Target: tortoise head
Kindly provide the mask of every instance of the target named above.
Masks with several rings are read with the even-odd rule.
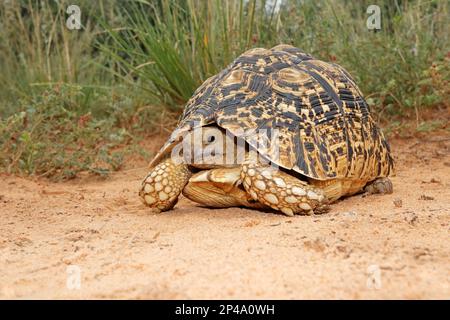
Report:
[[[210,168],[234,166],[238,164],[237,160],[245,153],[245,144],[236,144],[235,137],[224,130],[214,125],[209,126],[199,127],[186,133],[182,140],[172,151],[172,157],[182,156],[184,162],[198,168]],[[244,148],[239,148],[241,146]]]

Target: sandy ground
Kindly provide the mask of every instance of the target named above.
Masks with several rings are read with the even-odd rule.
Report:
[[[173,212],[152,215],[139,201],[136,191],[147,169],[143,168],[122,171],[105,180],[86,178],[64,183],[52,183],[46,180],[33,180],[4,175],[0,175],[0,298],[141,298],[145,299],[200,298],[273,298],[277,299],[344,298],[398,298],[403,299],[450,298],[450,187],[450,139],[448,135],[434,135],[426,139],[392,140],[392,147],[397,166],[396,176],[392,178],[395,190],[393,195],[355,196],[333,204],[332,211],[324,215],[287,217],[282,215],[237,208],[217,210],[201,208],[183,198]]]

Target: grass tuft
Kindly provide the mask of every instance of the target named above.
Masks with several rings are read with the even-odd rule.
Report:
[[[27,105],[24,110],[9,117],[4,121],[0,122],[0,164],[8,173],[25,174],[50,177],[57,179],[66,179],[75,177],[78,172],[85,171],[105,176],[110,170],[117,170],[123,164],[123,152],[115,150],[128,144],[132,138],[126,129],[117,127],[112,117],[99,120],[94,118],[89,112],[80,116],[74,111],[77,107],[76,100],[83,94],[81,88],[63,85],[47,91]]]

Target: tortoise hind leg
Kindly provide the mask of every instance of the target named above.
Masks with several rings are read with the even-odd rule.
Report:
[[[364,187],[364,191],[368,194],[391,194],[393,191],[393,187],[392,183],[390,179],[386,177],[380,177],[382,178],[378,178],[373,181],[369,183]]]
[[[291,216],[295,214],[309,214],[323,212],[327,210],[327,205],[328,201],[323,190],[307,183],[271,166],[264,166],[256,164],[242,164],[241,179],[246,190],[252,198],[274,209],[282,212],[287,215]]]
[[[167,158],[154,167],[148,174],[142,183],[139,193],[144,203],[145,204],[159,211],[166,211],[172,209],[177,202],[178,197],[189,180],[191,173],[187,165],[183,163],[179,164],[175,164],[170,158]]]

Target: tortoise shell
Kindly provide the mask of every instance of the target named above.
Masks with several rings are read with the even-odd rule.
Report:
[[[150,165],[156,164],[181,138],[185,132],[194,128],[215,123],[220,127],[229,131],[234,135],[242,138],[262,155],[285,169],[292,170],[311,178],[321,180],[340,178],[371,180],[389,175],[393,165],[388,143],[371,116],[368,106],[361,92],[347,71],[337,64],[320,61],[294,47],[287,45],[279,45],[269,50],[258,48],[247,51],[236,59],[226,68],[216,75],[206,80],[195,92],[186,105],[176,129]],[[269,130],[261,129],[278,129],[279,136],[277,149],[269,142],[265,144],[258,143]]]

